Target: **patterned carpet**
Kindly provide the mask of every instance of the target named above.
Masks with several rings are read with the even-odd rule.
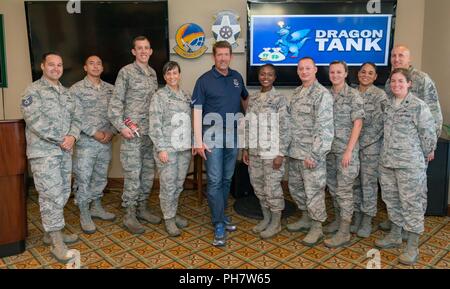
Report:
[[[351,243],[347,248],[329,249],[322,244],[312,248],[302,245],[299,241],[304,238],[305,233],[290,233],[285,229],[277,236],[268,240],[262,240],[250,230],[258,221],[247,219],[236,214],[232,208],[233,198],[230,197],[229,215],[238,226],[238,231],[229,234],[229,240],[225,248],[217,248],[211,245],[213,235],[208,206],[205,200],[199,207],[195,191],[186,191],[181,194],[179,212],[191,222],[189,226],[178,238],[169,238],[162,225],[148,225],[145,233],[135,237],[123,229],[122,224],[123,211],[120,206],[121,200],[121,190],[117,189],[106,193],[103,202],[106,208],[119,216],[114,223],[95,220],[98,229],[96,233],[91,235],[81,233],[79,222],[79,213],[71,197],[65,211],[66,230],[80,235],[80,241],[68,247],[81,251],[81,268],[280,268],[366,268],[368,260],[366,254],[373,246],[374,240],[385,234],[379,230],[375,232],[366,240],[353,236]],[[21,255],[0,259],[0,268],[65,268],[50,255],[48,247],[43,244],[42,239],[43,234],[36,192],[31,190],[28,200],[28,229],[27,250]],[[420,260],[414,268],[450,268],[450,217],[426,217],[425,232],[421,238],[420,247]],[[381,268],[411,268],[397,263],[401,249],[381,250]],[[160,214],[158,193],[153,191],[150,201],[151,207]],[[387,215],[381,206],[376,223]],[[299,217],[297,214],[283,221],[283,226]],[[334,210],[328,209],[328,216],[332,216]],[[327,200],[327,208],[330,208],[330,200]]]

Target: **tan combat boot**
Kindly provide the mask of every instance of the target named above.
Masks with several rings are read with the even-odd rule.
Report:
[[[105,211],[101,203],[101,199],[97,199],[95,200],[94,200],[90,210],[92,219],[93,218],[96,218],[107,221],[114,221],[116,217],[115,214]]]
[[[69,262],[72,259],[71,256],[68,256],[68,249],[64,243],[61,231],[55,231],[49,233],[51,241],[51,246],[50,251],[51,253],[58,262],[65,264]]]
[[[62,232],[61,233],[63,238],[63,242],[66,244],[71,244],[76,242],[80,239],[79,238],[77,235],[73,234],[66,234]],[[46,245],[51,245],[51,241],[50,234],[47,232],[45,232],[43,238],[43,243]]]
[[[134,206],[131,206],[126,209],[126,215],[124,216],[123,223],[127,230],[133,234],[141,234],[145,231],[144,227],[140,224],[136,217],[136,210]]]
[[[357,233],[361,224],[363,214],[360,212],[354,212],[354,214],[351,226],[350,227],[350,232],[353,233]]]
[[[324,227],[323,231],[326,233],[333,233],[337,231],[339,229],[340,225],[340,218],[341,220],[340,214],[340,210],[336,207],[334,207],[334,213],[335,211],[334,217],[335,219],[330,223],[326,226]]]
[[[176,215],[175,220],[176,226],[181,229],[184,228],[188,227],[189,224],[187,219],[186,219],[179,215]]]
[[[298,221],[287,225],[287,230],[290,232],[306,231],[310,229],[311,225],[311,219],[308,214],[307,211],[302,211],[302,216]]]
[[[161,222],[161,218],[151,213],[148,207],[146,202],[140,202],[138,207],[138,211],[137,218],[148,222],[152,224],[160,224]]]
[[[177,227],[175,218],[170,218],[172,219],[167,219],[164,221],[166,230],[169,235],[173,237],[176,237],[181,235],[181,232],[178,227]]]
[[[370,236],[372,232],[372,217],[368,215],[364,214],[360,227],[357,232],[357,236],[362,238],[366,238]]]
[[[81,203],[79,204],[80,214],[80,223],[82,231],[87,234],[94,234],[96,231],[96,227],[91,217],[89,209],[89,205],[86,203]]]
[[[407,245],[405,249],[399,258],[399,262],[406,265],[413,265],[417,262],[419,254],[418,245],[419,247],[419,239],[420,235],[410,232],[408,232],[408,240]]]
[[[269,224],[265,230],[260,233],[261,238],[265,239],[273,237],[275,235],[281,231],[281,211],[279,212],[271,212],[271,219]]]
[[[389,233],[384,237],[386,238],[376,240],[375,243],[376,246],[383,249],[392,248],[396,248],[402,245],[402,238],[401,234],[402,228],[393,223],[391,223],[391,229]]]
[[[315,245],[320,242],[323,238],[324,235],[322,229],[322,223],[318,221],[312,220],[312,223],[311,228],[306,236],[302,241],[303,244],[311,247]]]
[[[350,241],[351,237],[350,230],[350,221],[341,219],[339,229],[337,233],[331,238],[325,240],[324,243],[327,247],[332,248],[336,248],[341,247],[347,245]]]
[[[258,234],[265,230],[269,224],[270,222],[271,217],[271,213],[269,209],[261,205],[261,208],[263,216],[263,220],[258,223],[252,230],[254,233]]]

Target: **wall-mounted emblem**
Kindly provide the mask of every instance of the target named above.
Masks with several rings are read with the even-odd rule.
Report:
[[[212,24],[212,29],[213,35],[216,41],[228,41],[232,46],[234,48],[238,47],[237,40],[240,34],[241,28],[239,24],[239,16],[234,12],[229,10],[221,11],[215,15],[215,21],[213,25]]]
[[[207,49],[205,45],[205,34],[203,30],[199,25],[192,23],[188,23],[182,25],[176,32],[175,40],[177,45],[173,48],[176,53],[180,56],[186,58],[197,58],[204,54]]]

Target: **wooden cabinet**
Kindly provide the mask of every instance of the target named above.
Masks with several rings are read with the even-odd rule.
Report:
[[[8,121],[0,121],[0,257],[4,257],[21,253],[25,250],[25,241],[27,233],[26,194],[27,167],[26,154],[25,125],[24,120],[10,120]]]

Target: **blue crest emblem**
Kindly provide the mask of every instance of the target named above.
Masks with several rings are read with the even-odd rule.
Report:
[[[194,23],[185,23],[177,30],[175,38],[177,45],[173,48],[176,53],[181,56],[185,58],[195,58],[199,57],[204,54],[207,49],[205,45],[205,34],[202,28],[198,25]]]

